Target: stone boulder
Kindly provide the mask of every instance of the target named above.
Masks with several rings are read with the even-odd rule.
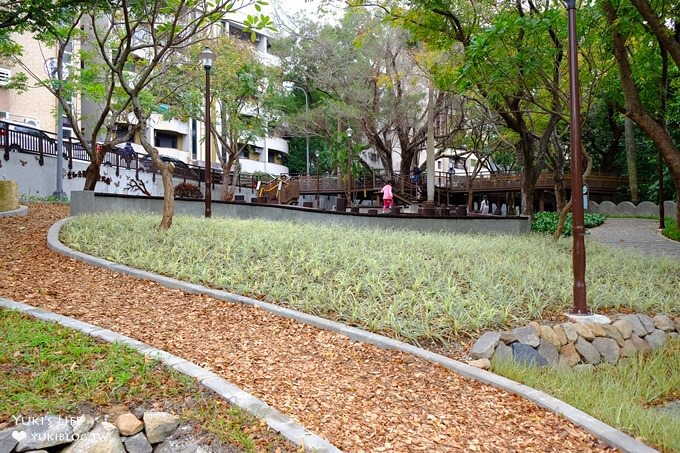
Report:
[[[126,453],[125,448],[119,436],[119,432],[115,425],[107,422],[100,422],[88,433],[79,438],[69,446],[63,449],[61,453]]]
[[[532,366],[541,367],[547,366],[548,364],[547,360],[543,357],[532,347],[526,344],[520,343],[512,343],[512,350],[515,363]]]
[[[500,340],[501,334],[497,332],[485,332],[475,343],[470,351],[470,355],[475,359],[489,358],[493,355],[494,351]]]
[[[146,435],[149,443],[154,444],[162,442],[179,427],[180,419],[175,415],[164,412],[146,412],[143,417]]]
[[[26,424],[19,424],[16,428],[17,432],[25,434],[15,447],[16,452],[25,452],[31,450],[38,450],[69,443],[73,441],[74,437],[71,425],[67,420],[61,417],[52,415],[37,418],[32,420]],[[13,436],[18,439],[17,435]]]

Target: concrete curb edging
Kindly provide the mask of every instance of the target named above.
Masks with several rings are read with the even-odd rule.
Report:
[[[20,206],[16,209],[7,211],[0,211],[0,218],[5,217],[22,216],[26,216],[28,213],[28,206],[22,205],[18,205]]]
[[[0,307],[14,310],[48,322],[55,322],[61,325],[84,333],[111,343],[116,342],[127,346],[140,353],[159,360],[169,367],[181,373],[194,378],[202,385],[213,391],[233,405],[237,406],[261,419],[265,420],[270,427],[298,446],[303,446],[306,451],[338,453],[343,453],[324,439],[308,430],[282,413],[215,374],[184,359],[131,338],[103,328],[64,316],[0,297]]]
[[[272,313],[323,329],[341,334],[352,340],[372,344],[382,349],[400,351],[440,365],[461,375],[521,396],[552,412],[562,416],[595,436],[609,445],[628,453],[650,453],[658,451],[572,406],[543,392],[492,373],[400,341],[322,318],[228,292],[213,289],[121,265],[74,250],[62,244],[59,239],[59,232],[63,225],[74,217],[68,217],[57,222],[49,228],[47,240],[49,248],[58,253],[93,265],[129,275],[140,279],[151,280],[164,286],[195,294],[204,294],[222,300],[252,305]]]

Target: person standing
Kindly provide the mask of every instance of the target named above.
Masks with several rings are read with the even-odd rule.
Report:
[[[382,213],[386,213],[388,208],[391,209],[393,206],[393,199],[392,186],[389,180],[383,187],[380,191],[383,195],[383,208]]]
[[[124,160],[126,164],[127,169],[130,169],[130,164],[134,157],[134,151],[130,141],[127,141],[126,145],[124,147],[122,155]]]
[[[412,170],[412,181],[415,183],[413,184],[419,185],[420,179],[421,169],[417,166],[415,164]]]
[[[482,214],[487,215],[489,214],[489,203],[486,195],[484,195],[481,204],[480,208]]]

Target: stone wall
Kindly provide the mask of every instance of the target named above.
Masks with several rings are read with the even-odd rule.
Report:
[[[211,447],[200,442],[193,426],[187,424],[180,426],[180,417],[166,412],[146,411],[137,407],[134,414],[125,410],[119,413],[94,416],[89,414],[77,416],[49,415],[41,417],[13,416],[14,426],[0,431],[0,451],[9,453],[31,451],[39,452],[58,451],[65,453],[105,452],[112,453],[170,453],[182,451],[212,451]]]
[[[488,233],[513,235],[529,233],[530,229],[529,217],[471,216],[462,218],[444,217],[373,215],[361,213],[353,213],[322,211],[296,206],[234,202],[213,201],[211,208],[213,217],[228,217],[246,219],[284,220],[284,221],[341,225],[350,225],[358,227],[376,227],[419,231],[461,233]],[[71,196],[71,215],[101,212],[136,212],[163,213],[163,199],[159,197],[143,197],[101,194],[87,191],[72,191]],[[205,208],[204,200],[175,200],[175,214],[203,216]]]
[[[502,332],[486,332],[476,342],[470,351],[470,356],[474,359],[470,364],[486,369],[493,358],[513,360],[517,363],[544,366],[574,367],[581,364],[596,365],[602,363],[616,364],[622,359],[640,353],[645,353],[662,346],[670,339],[678,339],[680,335],[680,317],[673,318],[662,314],[651,317],[644,314],[627,314],[608,317],[597,315],[597,322],[589,321],[593,317],[584,317],[580,321],[577,316],[572,317],[575,321],[552,325],[543,325],[533,322],[524,327]]]
[[[659,216],[659,208],[657,204],[647,201],[642,202],[636,205],[631,202],[626,201],[616,204],[610,201],[604,201],[600,203],[589,201],[588,212],[610,215],[650,216]],[[675,217],[676,213],[676,203],[672,201],[664,201],[664,215],[670,217]]]

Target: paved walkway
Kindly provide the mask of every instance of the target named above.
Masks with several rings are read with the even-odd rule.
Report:
[[[604,245],[653,257],[665,257],[680,261],[680,242],[670,240],[662,235],[658,229],[659,221],[633,218],[608,218],[603,225],[588,230],[587,239]]]

